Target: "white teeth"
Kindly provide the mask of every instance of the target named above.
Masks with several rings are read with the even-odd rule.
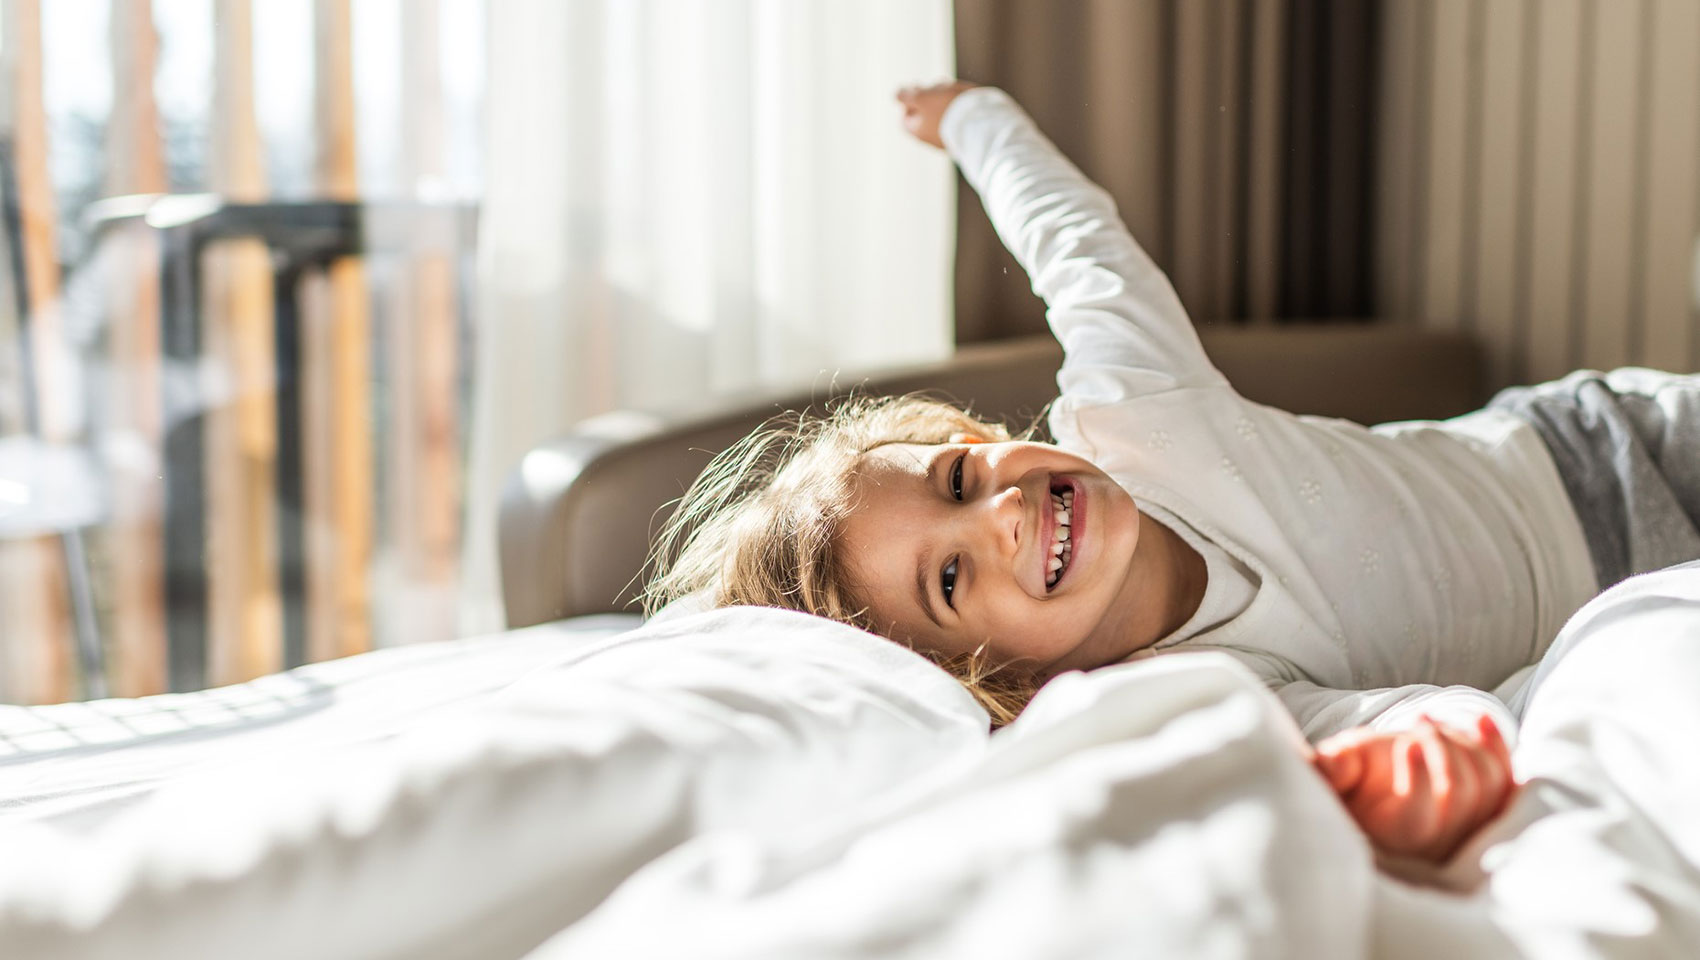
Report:
[[[1051,494],[1055,524],[1051,548],[1052,556],[1048,563],[1047,588],[1054,587],[1060,578],[1060,571],[1068,563],[1072,553],[1071,531],[1073,490],[1069,489],[1059,493],[1055,492]]]

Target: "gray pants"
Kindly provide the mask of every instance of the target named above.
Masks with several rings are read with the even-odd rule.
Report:
[[[1555,382],[1503,390],[1488,405],[1514,414],[1534,425],[1551,453],[1582,526],[1601,590],[1636,574],[1700,558],[1700,376],[1673,374],[1638,368],[1623,368],[1606,374],[1582,370]]]

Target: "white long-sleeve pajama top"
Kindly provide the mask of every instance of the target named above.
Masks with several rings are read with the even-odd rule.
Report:
[[[1231,610],[1225,621],[1201,615],[1151,651],[1213,649],[1228,652],[1266,678],[1312,740],[1349,727],[1405,728],[1424,712],[1462,725],[1487,711],[1511,737],[1515,723],[1492,691],[1539,657],[1568,617],[1597,591],[1586,542],[1551,459],[1534,429],[1506,413],[1486,410],[1455,419],[1364,427],[1347,421],[1291,414],[1243,399],[1210,363],[1172,286],[1124,227],[1109,196],[1065,159],[1007,94],[978,87],[956,97],[943,118],[940,137],[981,199],[1001,239],[1026,269],[1065,353],[1051,425],[1059,445],[1096,463],[1128,491],[1142,511],[1174,527],[1212,560],[1204,608]]]

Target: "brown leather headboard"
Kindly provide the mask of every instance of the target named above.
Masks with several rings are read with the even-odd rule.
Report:
[[[529,452],[504,489],[499,528],[501,574],[508,625],[516,628],[569,616],[629,609],[651,534],[666,517],[665,505],[678,498],[711,457],[769,417],[855,388],[875,395],[928,390],[969,405],[979,414],[1024,428],[1053,397],[1061,350],[1049,336],[969,346],[942,363],[859,378],[843,377],[817,391],[782,396],[750,397],[687,413],[618,412],[587,420],[567,435]],[[1451,416],[1477,407],[1484,401],[1480,349],[1467,337],[1387,325],[1329,324],[1201,331],[1201,338],[1213,361],[1245,397],[1298,412],[1343,417],[1366,423]]]

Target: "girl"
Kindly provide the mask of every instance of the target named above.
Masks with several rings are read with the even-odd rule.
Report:
[[[1035,687],[1053,675],[1171,651],[1220,649],[1263,675],[1312,741],[1353,730],[1334,754],[1391,758],[1377,770],[1409,787],[1415,757],[1474,771],[1497,784],[1488,729],[1515,729],[1509,701],[1567,617],[1612,579],[1700,555],[1700,383],[1643,370],[1586,376],[1502,397],[1488,409],[1449,421],[1363,426],[1274,410],[1242,399],[1209,362],[1171,285],[1124,228],[1108,195],[1084,178],[1001,90],[957,83],[900,91],[907,131],[952,155],[1048,307],[1048,319],[1066,354],[1049,423],[1057,444],[1030,443],[950,406],[914,398],[849,403],[825,417],[759,432],[720,456],[690,490],[657,545],[658,574],[646,594],[651,608],[681,595],[704,592],[715,602],[786,606],[849,622],[910,645],[959,675],[999,723],[1010,719]],[[1617,441],[1588,425],[1609,420],[1645,448],[1629,482],[1601,483]],[[1645,509],[1661,540],[1609,521]],[[1496,808],[1504,788],[1485,789],[1473,817]],[[1664,507],[1646,507],[1641,486],[1664,490]],[[1608,517],[1602,524],[1578,518],[1584,502]]]

